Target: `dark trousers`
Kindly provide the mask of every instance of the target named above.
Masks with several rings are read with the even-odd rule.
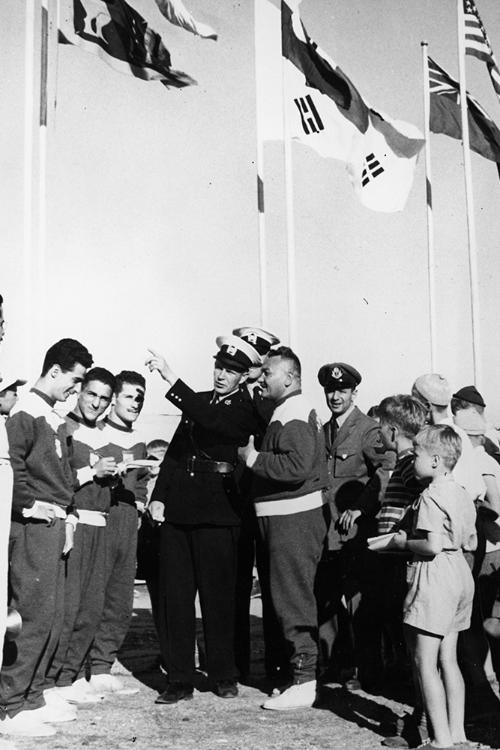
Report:
[[[114,661],[128,631],[133,609],[133,601],[136,564],[137,532],[137,512],[135,506],[124,503],[111,506],[105,529],[105,584],[104,607],[91,651],[91,674],[109,674]]]
[[[59,686],[68,686],[78,677],[94,639],[95,633],[101,619],[104,605],[105,561],[105,527],[97,527],[79,523],[76,529],[73,548],[67,562],[66,593],[63,625],[58,647],[48,674],[50,679]]]
[[[195,669],[194,652],[196,632],[195,598],[198,591],[201,607],[206,655],[206,667],[210,681],[234,679],[236,671],[234,661],[234,608],[238,536],[239,528],[230,526],[195,526],[179,525],[166,522],[162,527],[160,558],[160,626],[166,631],[159,641],[165,645],[164,657],[170,681],[193,682]]]
[[[324,507],[288,515],[259,517],[258,522],[266,552],[266,561],[271,599],[288,648],[289,660],[293,673],[294,681],[302,683],[316,678],[318,651],[318,629],[317,610],[314,588],[317,569],[327,532],[327,521]]]
[[[363,544],[354,540],[346,544],[342,550],[328,552],[320,563],[316,585],[321,649],[325,668],[359,668],[361,679],[373,680],[379,674],[382,667],[381,644],[382,623],[381,603],[378,597],[380,589],[378,559],[377,553],[365,549]]]
[[[10,548],[10,579],[11,595],[10,604],[18,610],[22,618],[22,630],[15,643],[13,653],[6,657],[0,676],[0,701],[11,718],[22,710],[33,709],[44,705],[43,690],[47,687],[46,674],[58,644],[63,621],[66,561],[61,557],[65,539],[65,520],[55,519],[50,525],[40,521],[12,522]]]
[[[253,581],[253,569],[256,564],[261,591],[262,613],[262,624],[264,640],[264,664],[266,673],[270,678],[288,667],[288,657],[286,645],[271,599],[269,585],[269,574],[263,542],[260,534],[253,505],[248,508],[243,516],[238,545],[238,559],[236,589],[235,638],[235,658],[238,671],[243,676],[249,674],[251,659],[250,615],[250,604]]]

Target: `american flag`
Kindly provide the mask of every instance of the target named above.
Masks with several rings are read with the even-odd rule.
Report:
[[[464,20],[465,52],[469,55],[474,56],[486,63],[495,92],[500,100],[500,70],[495,59],[491,45],[482,22],[479,16],[474,0],[463,0]]]

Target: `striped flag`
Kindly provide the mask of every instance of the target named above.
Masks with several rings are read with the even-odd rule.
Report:
[[[159,80],[167,87],[182,87],[197,83],[190,76],[171,67],[170,53],[163,43],[161,36],[152,29],[141,15],[123,0],[61,0],[59,42],[73,44],[99,57],[116,71],[147,80]]]
[[[465,45],[465,53],[469,55],[474,56],[486,63],[494,89],[500,101],[500,72],[490,42],[475,5],[474,0],[463,0],[463,10]]]
[[[430,101],[430,132],[445,134],[453,138],[462,139],[462,133],[459,83],[450,76],[436,63],[428,56]],[[471,95],[467,93],[467,102],[470,148],[481,156],[495,162],[500,163],[500,131],[484,109]]]

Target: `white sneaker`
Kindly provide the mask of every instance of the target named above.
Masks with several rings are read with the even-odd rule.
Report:
[[[103,694],[97,694],[86,680],[82,679],[77,681],[71,685],[56,687],[57,694],[66,702],[70,704],[93,704],[101,702],[104,698]]]
[[[56,705],[56,702],[49,703],[30,712],[37,720],[43,723],[63,723],[76,720],[77,716],[77,712],[75,706],[69,704],[61,699],[61,705]]]
[[[316,679],[305,683],[295,684],[288,688],[278,695],[271,697],[262,704],[263,709],[286,711],[303,708],[308,708],[312,707],[316,699]]]
[[[125,687],[122,681],[115,676],[110,674],[100,674],[98,675],[92,675],[90,681],[91,688],[98,693],[103,692],[107,693],[108,692],[123,695],[133,695],[139,692],[139,688],[129,688]]]
[[[0,722],[0,734],[14,736],[37,737],[46,737],[55,735],[57,730],[49,724],[43,723],[33,715],[36,711],[23,710],[11,718],[6,715]]]

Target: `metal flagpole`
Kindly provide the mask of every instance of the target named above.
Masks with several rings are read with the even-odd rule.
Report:
[[[257,146],[256,150],[257,186],[258,230],[259,252],[260,314],[260,322],[263,327],[267,327],[268,321],[267,274],[267,258],[265,212],[264,191],[264,152],[262,119],[263,115],[262,108],[262,93],[260,89],[264,51],[261,47],[264,38],[262,34],[265,20],[263,16],[265,0],[255,0],[254,7],[255,56],[256,94],[256,128]]]
[[[31,270],[33,251],[33,181],[34,147],[33,121],[34,111],[34,59],[35,37],[35,0],[26,0],[25,9],[25,87],[24,110],[24,169],[23,180],[24,184],[23,209],[23,283],[25,319],[24,357],[26,372],[31,373],[33,341],[32,332],[32,306],[33,288],[31,278]]]
[[[294,204],[292,148],[289,121],[287,115],[288,91],[285,58],[282,53],[282,86],[283,108],[283,132],[286,214],[287,242],[287,281],[288,315],[289,343],[292,348],[297,348],[296,290],[295,247]]]
[[[428,272],[429,306],[430,352],[430,372],[436,372],[436,317],[435,274],[434,231],[432,197],[432,183],[430,149],[430,101],[428,55],[428,42],[421,42],[422,52],[424,91],[424,125],[425,147],[426,187],[427,236],[428,246]]]
[[[470,151],[469,142],[468,113],[465,68],[465,46],[464,23],[463,0],[457,0],[458,18],[458,35],[459,69],[461,116],[466,200],[468,235],[468,248],[470,283],[472,331],[472,343],[474,383],[477,387],[481,388],[481,361],[480,328],[479,288],[476,237],[475,230]]]

